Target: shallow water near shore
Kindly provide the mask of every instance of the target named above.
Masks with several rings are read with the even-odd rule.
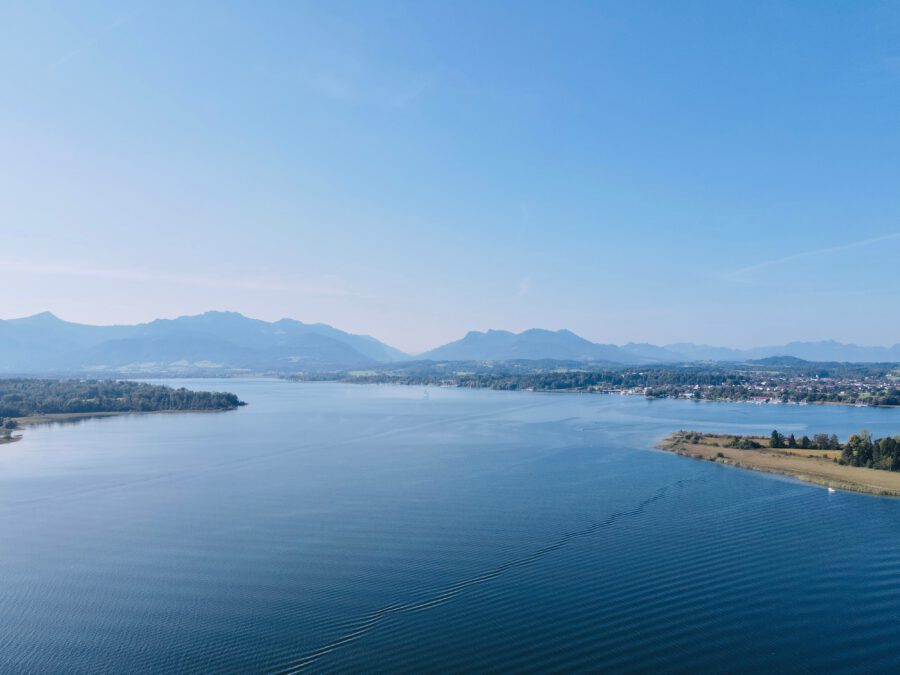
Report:
[[[306,384],[259,380],[190,380],[173,384],[235,392],[250,405],[228,413],[126,416],[26,428],[22,442],[0,446],[0,672],[201,672],[514,670],[719,671],[898,671],[900,662],[892,635],[900,609],[900,500],[845,493],[652,450],[659,438],[677,428],[740,433],[852,433],[865,426],[877,436],[900,433],[900,410],[654,401],[622,396],[493,392],[412,387]]]

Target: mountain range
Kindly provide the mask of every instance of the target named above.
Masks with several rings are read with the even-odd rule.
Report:
[[[620,345],[594,343],[566,330],[531,329],[518,334],[503,330],[473,331],[458,340],[413,357],[366,335],[352,334],[324,324],[307,324],[291,319],[268,322],[249,318],[235,312],[213,312],[134,325],[96,326],[66,322],[47,312],[20,319],[0,320],[0,373],[11,374],[65,373],[122,375],[133,374],[233,374],[239,372],[289,372],[371,368],[402,361],[524,361],[529,360],[589,362],[599,365],[632,365],[711,361],[742,361],[784,357],[821,362],[900,362],[900,344],[889,347],[866,347],[832,341],[800,342],[742,350],[686,343],[659,346],[643,343]]]
[[[471,331],[463,338],[419,355],[417,359],[441,361],[463,361],[486,360],[502,361],[513,360],[536,360],[549,359],[571,361],[595,361],[613,363],[634,363],[642,360],[627,353],[621,348],[614,345],[593,343],[567,330],[552,331],[541,329],[530,329],[518,334],[501,330],[489,330],[485,332]]]
[[[593,343],[567,330],[552,331],[532,329],[517,334],[505,331],[470,332],[463,338],[419,355],[420,359],[443,360],[485,360],[548,359],[570,361],[591,361],[627,365],[662,363],[679,363],[703,361],[738,362],[776,357],[787,357],[818,362],[900,362],[900,343],[891,347],[865,347],[833,341],[799,342],[743,350],[688,343],[680,343],[660,346],[644,343],[631,343],[621,346]]]
[[[47,312],[22,319],[0,321],[0,373],[80,372],[91,373],[162,373],[325,370],[364,367],[409,358],[405,354],[369,336],[351,334],[324,324],[307,324],[290,319],[269,322],[248,318],[233,312],[213,312],[128,326],[95,326],[66,322]]]

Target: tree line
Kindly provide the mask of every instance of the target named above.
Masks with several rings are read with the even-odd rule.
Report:
[[[229,410],[245,404],[234,393],[195,391],[187,389],[129,381],[101,380],[22,379],[0,379],[0,423],[4,426],[11,421],[4,419],[44,414],[115,412],[186,411]]]
[[[874,438],[868,430],[863,430],[850,436],[846,443],[840,443],[836,435],[816,434],[811,439],[805,435],[798,440],[792,433],[787,437],[773,429],[769,442],[770,448],[793,448],[842,451],[837,463],[845,465],[892,471],[900,471],[900,435],[890,436],[882,438]]]
[[[596,392],[638,391],[651,399],[674,397],[724,401],[743,401],[764,399],[775,402],[810,403],[828,402],[877,406],[900,406],[900,372],[892,365],[830,364],[794,366],[731,364],[718,365],[597,367],[584,364],[516,361],[511,362],[415,362],[386,366],[364,373],[340,371],[330,373],[296,374],[292,379],[313,380],[325,379],[356,383],[386,383],[412,385],[449,385],[462,387],[518,390]]]
[[[343,374],[330,378],[357,383],[391,383],[396,384],[435,385],[451,383],[456,386],[472,388],[487,388],[499,390],[526,390],[531,389],[545,391],[564,390],[568,391],[613,390],[640,388],[686,387],[698,384],[704,386],[733,386],[750,382],[749,378],[743,374],[716,370],[695,371],[650,369],[618,369],[519,373],[461,372],[449,373],[440,371],[405,373],[375,372],[364,374]]]
[[[775,429],[770,436],[769,447],[774,448],[791,448],[821,450],[841,450],[843,447],[836,435],[830,435],[823,433],[814,434],[810,439],[806,434],[798,440],[793,433],[786,437]]]

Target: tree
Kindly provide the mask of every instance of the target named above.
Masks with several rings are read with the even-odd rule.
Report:
[[[842,458],[845,462],[854,466],[858,466],[873,467],[875,459],[874,453],[875,447],[871,435],[867,430],[863,429],[859,433],[852,435],[849,439],[842,452]]]
[[[770,448],[784,448],[784,436],[777,431],[778,430],[773,430],[771,434],[770,441]]]

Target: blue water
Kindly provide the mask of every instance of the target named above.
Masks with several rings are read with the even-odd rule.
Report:
[[[24,441],[0,447],[0,672],[77,672],[486,671],[899,671],[900,655],[894,640],[900,611],[900,500],[842,493],[651,450],[657,438],[674,429],[847,434],[866,426],[877,435],[900,432],[900,411],[837,407],[762,406],[645,400],[633,397],[492,392],[404,387],[215,380],[186,382],[189,387],[234,390],[251,405],[229,413],[130,416],[27,429]]]

